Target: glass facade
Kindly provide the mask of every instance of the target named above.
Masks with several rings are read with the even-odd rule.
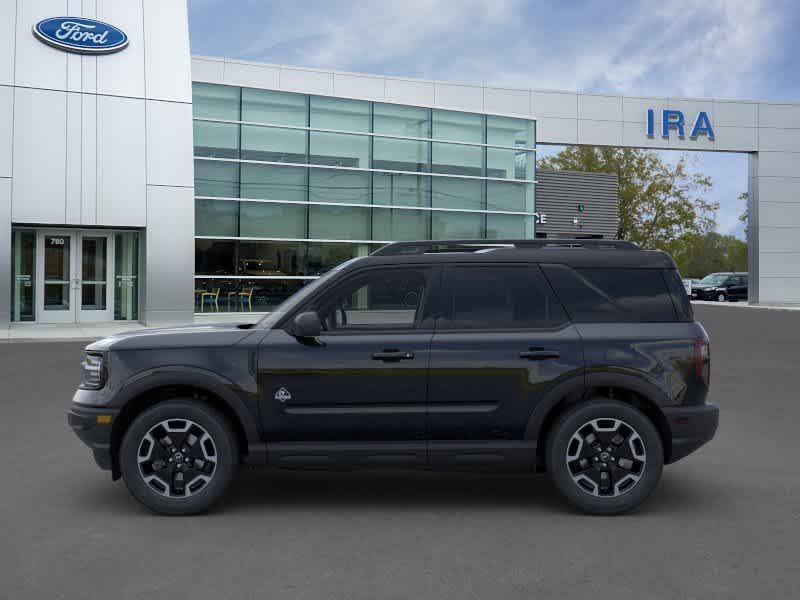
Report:
[[[534,238],[535,122],[531,120],[393,104],[197,83],[193,87],[195,147],[196,238],[195,307],[197,311],[267,311],[308,281],[350,257],[361,256],[389,241],[441,238]]]

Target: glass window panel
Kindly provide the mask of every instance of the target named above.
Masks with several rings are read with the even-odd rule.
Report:
[[[241,197],[246,198],[280,200],[305,201],[307,189],[306,180],[307,169],[303,167],[295,167],[272,165],[260,165],[243,163],[241,167]]]
[[[432,178],[428,176],[423,176],[388,173],[373,173],[373,204],[409,206],[429,206],[429,192]]]
[[[404,171],[416,171],[425,172],[429,170],[428,161],[428,142],[375,137],[373,141],[373,168],[380,169]]]
[[[347,207],[310,205],[309,238],[353,240],[365,240],[370,239],[370,209]]]
[[[107,237],[89,237],[81,238],[81,310],[106,310],[107,306]]]
[[[314,164],[358,168],[369,168],[369,136],[316,132],[311,132],[309,163]]]
[[[239,125],[234,124],[194,121],[194,151],[196,156],[223,158],[239,158]]]
[[[235,264],[236,242],[225,240],[215,240],[195,239],[195,273],[202,275],[233,275],[235,271]]]
[[[138,261],[139,255],[138,236],[137,232],[120,232],[115,234],[115,293],[114,320],[138,320]]]
[[[479,210],[483,208],[483,190],[484,182],[480,180],[438,177],[431,177],[432,193],[432,206],[439,208],[454,208]]]
[[[532,212],[534,208],[534,184],[492,181],[487,181],[487,210],[510,211],[523,211]]]
[[[270,123],[303,127],[307,125],[307,97],[302,94],[244,88],[242,92],[242,120],[251,122]]]
[[[433,142],[432,147],[432,171],[438,173],[445,173],[474,176],[483,176],[483,156],[484,148],[479,146],[468,146]]]
[[[307,205],[242,202],[240,206],[240,236],[245,237],[306,238]]]
[[[476,213],[460,213],[454,212],[432,211],[432,239],[482,239],[484,228],[484,214]]]
[[[193,83],[192,102],[194,117],[219,119],[236,121],[240,120],[240,88],[235,87],[202,83]]]
[[[195,193],[199,196],[234,197],[239,197],[239,164],[235,163],[204,160],[195,160]]]
[[[196,278],[194,286],[194,306],[196,312],[224,312],[228,311],[228,300],[231,299],[234,307],[237,303],[236,292],[238,289],[238,280],[234,279],[222,279],[218,278],[208,279]]]
[[[532,238],[531,221],[532,217],[528,217],[519,215],[507,215],[487,214],[487,232],[486,237],[490,239],[528,239]]]
[[[239,203],[235,201],[196,199],[195,204],[195,235],[204,236],[234,237],[239,235],[238,230],[238,207]]]
[[[241,158],[249,160],[257,160],[275,162],[306,163],[306,140],[307,132],[302,130],[242,125]]]
[[[240,282],[242,292],[247,292],[252,288],[252,312],[270,312],[281,303],[302,288],[309,281],[299,280],[258,280],[248,281],[244,280]],[[242,294],[239,299],[242,304],[241,310],[248,311],[248,306],[246,303],[247,294]]]
[[[429,110],[425,108],[389,104],[375,103],[373,108],[374,114],[373,120],[375,133],[411,137],[430,138]]]
[[[70,280],[71,276],[70,261],[70,236],[45,236],[44,241],[44,311],[65,311],[70,309]]]
[[[388,241],[420,240],[429,239],[430,211],[418,210],[388,209],[377,209],[373,209],[373,239]]]
[[[483,116],[476,114],[439,110],[432,110],[432,128],[433,138],[438,140],[459,141],[477,143],[484,143]]]
[[[535,147],[534,128],[534,122],[529,120],[495,116],[487,116],[487,144],[512,147]]]
[[[241,241],[239,251],[239,275],[267,276],[288,275],[293,276],[304,275],[304,244],[300,242],[269,242]]]
[[[313,276],[319,276],[349,259],[359,256],[367,256],[372,249],[364,244],[340,243],[309,243],[307,247],[307,274]]]
[[[370,131],[369,103],[364,101],[335,98],[311,96],[310,127],[320,129],[332,129],[345,131],[366,132]]]
[[[36,248],[36,235],[34,231],[24,230],[14,230],[12,234],[12,246],[11,259],[13,280],[12,287],[11,321],[31,321],[35,319],[34,312],[34,295],[35,287],[34,283]]]
[[[332,169],[310,169],[310,188],[309,197],[310,201],[317,202],[370,204],[370,173]]]
[[[487,176],[491,177],[513,179],[533,179],[535,160],[533,153],[521,151],[491,148],[487,148]]]

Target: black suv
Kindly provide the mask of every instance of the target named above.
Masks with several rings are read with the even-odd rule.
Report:
[[[721,302],[729,301],[744,300],[748,300],[748,273],[742,272],[735,272],[731,273],[713,273],[708,275],[699,281],[692,284],[692,298],[702,300],[713,300]]]
[[[203,512],[224,494],[241,463],[288,468],[405,468],[546,470],[559,492],[576,507],[593,514],[617,514],[639,505],[658,484],[663,464],[678,461],[711,439],[717,429],[718,407],[707,402],[710,371],[709,337],[694,317],[675,264],[668,255],[619,241],[484,241],[399,242],[343,264],[303,288],[256,324],[201,325],[123,334],[87,346],[82,379],[69,412],[69,424],[92,450],[99,466],[124,479],[131,493],[151,510],[170,515]]]

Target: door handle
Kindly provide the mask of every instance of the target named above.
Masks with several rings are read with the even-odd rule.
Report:
[[[537,360],[556,359],[560,358],[560,352],[557,350],[547,349],[536,347],[532,347],[527,351],[520,352],[519,356],[524,359],[531,360]]]
[[[386,362],[396,362],[402,360],[409,360],[414,358],[413,352],[393,350],[385,350],[381,352],[376,352],[372,354],[373,360],[380,360]]]

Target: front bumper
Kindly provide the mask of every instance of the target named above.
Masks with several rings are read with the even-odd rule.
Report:
[[[111,443],[111,437],[112,425],[117,416],[119,411],[106,408],[95,408],[73,403],[67,415],[67,420],[69,425],[75,433],[92,451],[96,462],[101,469],[112,470]]]
[[[684,406],[664,409],[664,413],[667,419],[672,432],[671,451],[668,462],[671,463],[681,459],[692,453],[711,440],[714,436],[718,427],[719,415],[719,407],[714,404],[704,404],[697,406]]]

